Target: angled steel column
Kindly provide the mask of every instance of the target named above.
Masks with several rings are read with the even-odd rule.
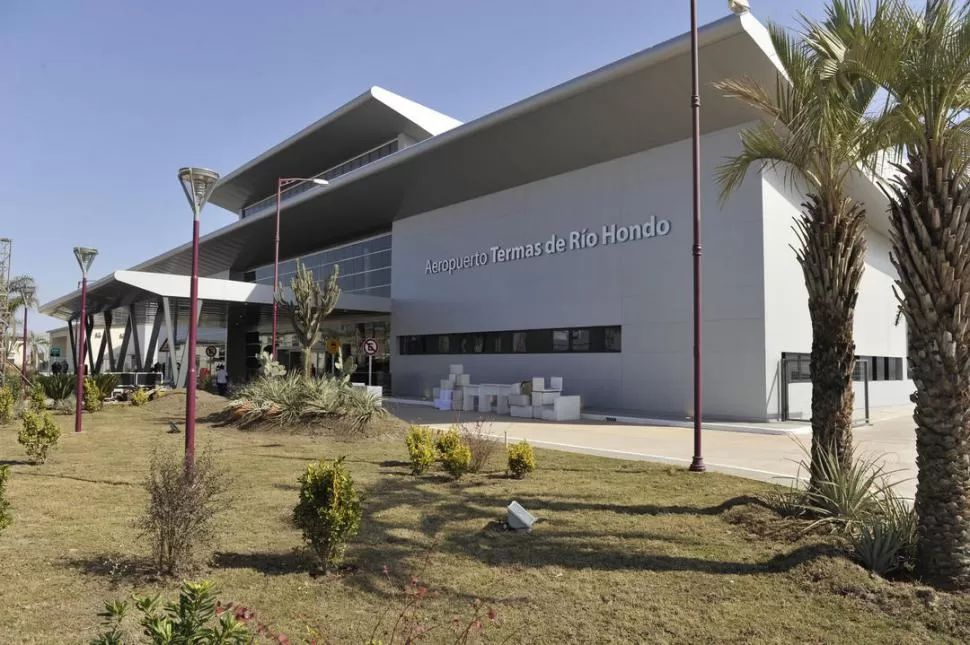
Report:
[[[190,361],[194,367],[196,352],[195,348],[189,348],[188,343],[183,346],[181,357],[181,363],[182,367],[179,371],[179,379],[177,387],[187,387],[188,366]],[[203,301],[199,299],[196,309],[196,316],[195,323],[197,327],[201,316]]]
[[[85,337],[87,340],[86,344],[88,361],[86,367],[91,369],[93,373],[95,363],[95,359],[93,345],[90,341],[93,335],[94,325],[94,316],[89,314],[86,318],[87,322],[85,325]]]
[[[133,367],[136,371],[144,370],[140,342],[138,330],[135,306],[133,305],[129,305],[128,310],[133,338],[135,361]]]
[[[72,366],[76,373],[78,363],[77,358],[78,354],[77,349],[77,341],[75,334],[73,319],[68,320],[69,337],[73,366]]]
[[[154,365],[153,359],[156,353],[157,343],[164,317],[163,308],[163,300],[160,298],[157,302],[155,314],[153,319],[152,328],[143,360],[144,368],[149,368]]]
[[[173,384],[177,376],[175,364],[175,345],[173,337],[173,328],[170,301],[168,297],[162,297],[162,306],[169,350],[167,353],[168,357],[168,374],[172,379]]]
[[[116,365],[112,368],[114,371],[114,367],[120,367],[119,371],[125,371],[125,360],[133,329],[133,320],[129,317],[126,324],[120,348],[119,346],[119,356],[120,366]]]

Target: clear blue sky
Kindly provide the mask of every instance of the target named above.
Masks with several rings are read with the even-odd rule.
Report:
[[[191,215],[175,176],[179,166],[201,165],[226,173],[376,84],[466,122],[690,29],[687,0],[495,0],[486,3],[438,0],[269,1],[235,0],[136,2],[129,0],[1,0],[0,11],[0,235],[14,239],[13,271],[35,276],[42,303],[75,289],[80,274],[71,251],[77,245],[99,247],[91,278],[128,267],[191,239]],[[823,0],[751,0],[753,12],[760,20],[795,25],[795,7],[810,17],[821,16]],[[233,215],[212,205],[203,214],[203,234],[232,222]],[[727,15],[727,0],[699,0],[701,24]],[[31,329],[49,329],[64,323],[32,313]]]

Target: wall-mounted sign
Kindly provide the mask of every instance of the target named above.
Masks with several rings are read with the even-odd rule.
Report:
[[[601,246],[609,246],[634,241],[667,236],[670,231],[670,221],[652,216],[641,224],[618,226],[614,224],[604,225],[600,232],[588,229],[570,231],[566,236],[554,234],[547,240],[511,246],[496,245],[471,254],[436,260],[427,259],[425,270],[426,275],[445,273],[451,274],[455,272],[494,264],[558,254]]]
[[[53,357],[60,357],[61,353],[61,348],[56,346],[52,346],[50,349],[50,356]]]

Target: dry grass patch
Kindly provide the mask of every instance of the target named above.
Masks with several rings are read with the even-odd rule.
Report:
[[[394,422],[395,439],[344,440],[305,433],[249,432],[199,425],[199,442],[211,444],[235,481],[228,530],[215,540],[208,563],[194,577],[215,580],[224,599],[243,603],[293,637],[317,626],[333,643],[363,643],[383,608],[402,602],[400,588],[413,574],[440,596],[425,603],[425,615],[470,615],[472,599],[480,598],[497,610],[498,618],[484,631],[485,642],[546,643],[662,642],[783,643],[957,643],[970,641],[970,599],[874,579],[818,536],[793,539],[782,521],[758,505],[756,497],[770,489],[765,484],[714,474],[696,475],[671,467],[539,450],[539,467],[527,480],[508,480],[500,463],[454,483],[436,473],[411,476],[399,420]],[[13,426],[0,427],[0,462],[12,463],[8,489],[14,522],[0,537],[0,643],[83,643],[95,633],[102,601],[136,591],[175,595],[179,583],[149,576],[150,545],[140,540],[132,522],[145,508],[143,481],[153,445],[177,449],[184,435],[167,433],[171,411],[117,406],[85,418],[85,432],[74,436],[71,417],[57,417],[65,436],[47,465],[25,465]],[[335,575],[313,577],[298,531],[288,521],[298,497],[297,479],[311,460],[342,455],[362,492],[364,515],[359,536],[349,545],[345,568]],[[511,534],[497,528],[505,507],[514,498],[541,519],[531,534]],[[454,642],[444,630],[432,633],[427,642]]]

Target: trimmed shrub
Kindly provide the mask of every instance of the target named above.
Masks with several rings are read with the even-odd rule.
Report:
[[[485,433],[485,421],[480,418],[470,430],[462,425],[462,436],[471,453],[470,472],[477,473],[483,470],[501,445],[499,441]]]
[[[443,459],[445,454],[453,451],[458,446],[463,445],[463,440],[461,435],[458,430],[458,426],[454,425],[449,430],[438,433],[435,439],[435,448],[438,454],[438,459]]]
[[[53,375],[39,377],[38,381],[43,388],[47,397],[55,401],[55,404],[70,398],[75,392],[76,382],[76,376],[69,374],[51,374]]]
[[[43,386],[39,384],[35,384],[30,390],[27,405],[28,409],[35,412],[40,412],[46,409],[46,394]]]
[[[343,465],[344,456],[333,461],[323,460],[309,465],[299,479],[300,487],[300,499],[293,512],[293,522],[302,532],[304,538],[316,555],[321,569],[325,573],[341,561],[348,541],[358,533],[362,514],[360,499],[351,475]]]
[[[877,512],[858,521],[849,529],[849,541],[856,559],[869,570],[879,575],[884,576],[897,570],[913,560],[916,551],[917,533],[917,521],[915,511],[890,488],[886,488],[879,499]]]
[[[144,484],[149,496],[148,503],[138,525],[151,542],[154,562],[161,573],[176,575],[191,565],[199,547],[210,544],[216,536],[216,518],[229,506],[225,495],[229,489],[228,474],[217,465],[210,451],[206,450],[197,458],[193,468],[187,469],[181,452],[160,453],[156,448],[151,455],[149,475]]]
[[[411,426],[406,435],[405,440],[411,463],[411,472],[416,475],[421,475],[434,465],[436,458],[433,431],[429,428],[418,426]]]
[[[447,447],[447,451],[441,454],[441,458],[442,466],[454,479],[458,480],[470,470],[472,456],[469,448],[464,442],[460,441],[457,443],[450,443]]]
[[[256,642],[256,634],[251,631],[246,622],[251,622],[255,615],[244,607],[237,607],[217,601],[215,585],[210,581],[196,582],[182,582],[178,600],[161,605],[159,596],[150,597],[132,594],[131,601],[105,601],[105,609],[101,614],[106,631],[102,632],[91,641],[92,645],[117,645],[128,643],[159,645],[180,644],[204,644],[247,645]],[[138,618],[129,620],[132,604],[138,612]],[[258,626],[256,632],[264,632],[264,627]],[[134,638],[132,632],[137,632],[142,638]],[[138,627],[131,626],[129,622],[134,622]],[[288,642],[280,639],[279,643]]]
[[[90,412],[96,412],[102,410],[104,405],[103,394],[94,379],[90,377],[85,377],[83,384],[83,410]]]
[[[18,437],[18,442],[23,445],[29,458],[36,463],[42,463],[46,462],[50,449],[58,442],[61,433],[59,427],[50,412],[38,412],[26,409],[23,416],[23,426]]]
[[[130,397],[130,401],[133,406],[141,406],[145,404],[149,401],[149,394],[145,390],[141,389],[136,389],[131,393]]]
[[[536,464],[535,453],[533,448],[527,441],[523,440],[508,447],[508,470],[511,476],[518,479],[522,479],[527,474],[535,470]]]
[[[9,466],[2,465],[0,468],[0,533],[8,526],[9,526],[12,520],[10,512],[10,505],[5,496],[6,491],[5,489],[7,481],[9,477]]]
[[[10,422],[13,417],[15,402],[14,396],[10,389],[6,387],[0,387],[0,424],[5,424]]]

